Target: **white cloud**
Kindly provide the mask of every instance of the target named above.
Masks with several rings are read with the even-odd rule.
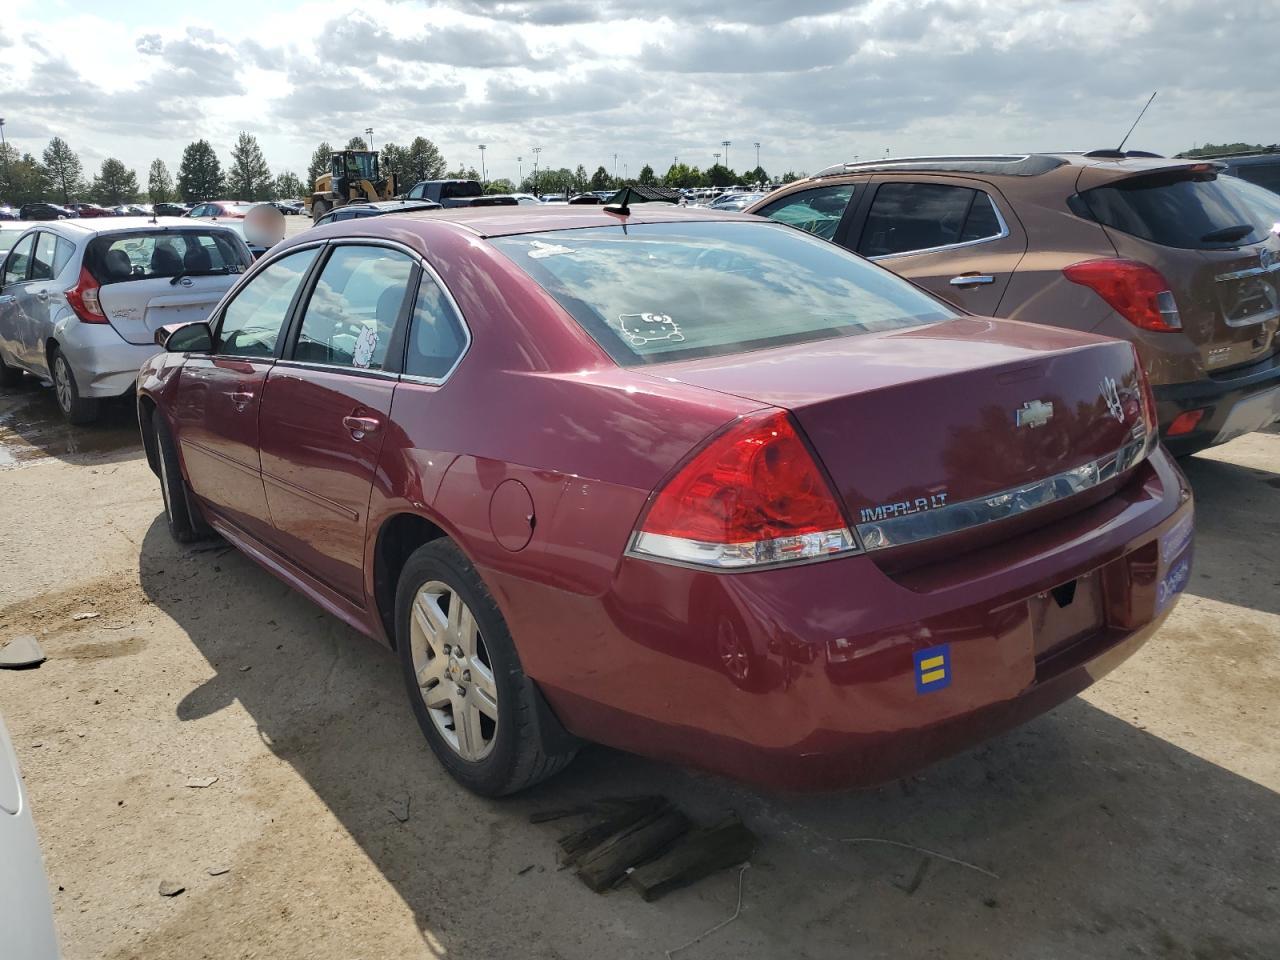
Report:
[[[113,154],[141,171],[158,155],[174,168],[186,142],[208,138],[224,159],[241,128],[258,136],[273,167],[301,172],[320,138],[338,144],[372,125],[377,144],[425,135],[438,142],[450,163],[478,164],[477,143],[486,143],[490,176],[515,175],[517,157],[540,145],[544,164],[626,166],[634,173],[647,161],[661,172],[674,156],[705,167],[728,138],[734,167],[752,163],[757,140],[766,170],[813,169],[857,155],[1098,147],[1116,143],[1152,89],[1162,91],[1131,145],[1172,153],[1201,141],[1274,140],[1280,109],[1253,79],[1274,60],[1274,38],[1280,34],[1280,3],[1232,9],[1195,0],[781,0],[658,0],[643,7],[621,0],[368,0],[355,8],[335,0],[313,0],[263,12],[248,0],[222,0],[214,20],[199,8],[168,7],[170,19],[106,20],[97,13],[27,2],[0,24],[6,67],[0,77],[7,135],[21,148],[38,153],[51,134],[62,135],[92,163]]]

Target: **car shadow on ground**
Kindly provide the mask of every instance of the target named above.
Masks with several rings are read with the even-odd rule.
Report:
[[[114,398],[101,403],[101,418],[93,424],[72,427],[61,415],[52,387],[28,375],[15,387],[0,388],[0,467],[18,465],[51,458],[77,463],[92,460],[97,463],[115,463],[134,459],[143,455],[136,411],[130,398]]]
[[[1271,614],[1280,614],[1280,474],[1209,457],[1193,456],[1178,461],[1192,485],[1196,500],[1196,532],[1193,577],[1188,590],[1196,595]]]
[[[171,543],[162,516],[147,531],[140,557],[141,584],[149,599],[183,628],[215,674],[182,695],[176,715],[193,723],[238,701],[264,741],[313,790],[411,910],[430,956],[577,957],[587,937],[600,935],[599,902],[568,872],[555,872],[555,841],[565,826],[528,823],[528,813],[605,796],[663,792],[704,823],[736,810],[763,839],[743,884],[743,915],[689,954],[693,957],[794,957],[859,956],[1265,958],[1280,955],[1280,913],[1274,853],[1280,846],[1280,796],[1077,699],[1043,718],[909,779],[873,791],[813,796],[775,795],[602,748],[587,748],[563,775],[520,796],[491,802],[464,793],[439,769],[414,724],[394,656],[325,614],[233,550],[193,552]],[[659,956],[733,911],[736,880],[731,871],[651,905],[623,890],[610,895],[604,910],[621,932],[613,956]],[[982,866],[1000,879],[904,849],[843,839],[874,838],[913,844]],[[194,601],[187,583],[198,577],[218,603]],[[394,798],[410,799],[407,823],[387,814]]]

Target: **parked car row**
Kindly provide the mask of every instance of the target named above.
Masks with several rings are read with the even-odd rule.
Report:
[[[1113,669],[1157,631],[1190,579],[1194,523],[1191,491],[1160,435],[1186,453],[1280,418],[1275,212],[1213,163],[1108,153],[902,160],[840,165],[754,201],[747,213],[656,203],[467,205],[477,195],[464,185],[406,201],[338,207],[324,225],[273,245],[255,264],[230,226],[245,219],[141,221],[137,238],[104,221],[56,223],[24,236],[8,254],[0,281],[0,370],[50,375],[74,411],[82,382],[125,392],[118,372],[81,372],[58,337],[86,325],[148,356],[135,380],[139,422],[173,537],[186,542],[215,532],[342,620],[396,649],[417,722],[444,768],[471,790],[496,796],[552,776],[586,739],[771,785],[826,788],[892,779],[1050,708]],[[222,262],[189,275],[185,258],[214,245]],[[223,284],[184,301],[172,288],[201,278]],[[181,267],[156,251],[181,241]]]

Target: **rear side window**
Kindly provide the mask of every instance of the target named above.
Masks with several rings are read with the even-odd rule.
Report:
[[[222,230],[183,230],[179,231],[158,231],[103,235],[89,242],[85,256],[85,265],[100,285],[164,277],[242,273],[251,263],[235,237]]]
[[[1232,172],[1235,176],[1265,188],[1280,195],[1280,157],[1275,162],[1238,165]]]
[[[412,260],[404,254],[386,248],[345,245],[336,247],[323,269],[306,307],[292,359],[300,361],[375,370],[383,369],[388,347],[407,292],[414,266]]]
[[[880,186],[871,205],[857,251],[867,257],[878,257],[932,249],[1001,236],[1003,231],[992,202],[986,193],[969,188],[933,183],[887,183]]]
[[[215,354],[254,357],[269,357],[274,355],[281,331],[294,296],[320,248],[311,248],[285,256],[269,265],[247,282],[223,312],[216,339]]]
[[[1072,209],[1106,226],[1163,246],[1187,249],[1220,249],[1258,242],[1265,237],[1270,225],[1256,208],[1243,200],[1239,193],[1222,184],[1214,171],[1200,172],[1174,171],[1129,178],[1084,192],[1075,199]]]
[[[32,262],[30,280],[51,280],[55,275],[54,264],[56,248],[56,238],[53,234],[42,232],[37,235],[35,254]]]
[[[757,349],[899,329],[954,317],[949,308],[895,275],[843,249],[802,232],[761,221],[714,221],[601,227],[494,238],[490,241],[544,288],[622,366],[737,353]]]
[[[466,337],[462,324],[450,301],[441,288],[430,276],[423,274],[413,310],[405,367],[406,374],[432,379],[441,379],[450,371],[465,349]]]
[[[828,240],[834,239],[838,227],[857,185],[851,184],[842,184],[808,190],[784,197],[758,210],[757,214],[806,231]]]
[[[447,183],[443,184],[441,190],[441,198],[464,198],[481,196],[483,191],[478,183],[473,181],[463,181],[465,182]]]

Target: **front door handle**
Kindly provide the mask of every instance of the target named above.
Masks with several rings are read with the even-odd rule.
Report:
[[[956,287],[967,287],[993,284],[995,280],[994,276],[982,274],[965,274],[953,277],[949,281],[950,285]]]
[[[254,395],[252,391],[232,391],[227,394],[238,411],[242,412],[253,399]]]
[[[375,433],[381,427],[381,421],[377,418],[369,416],[362,416],[350,415],[343,418],[342,424],[351,434],[354,440],[361,440],[367,434]]]
[[[33,291],[37,300],[43,303],[48,301],[49,297],[48,290],[41,290]]]

